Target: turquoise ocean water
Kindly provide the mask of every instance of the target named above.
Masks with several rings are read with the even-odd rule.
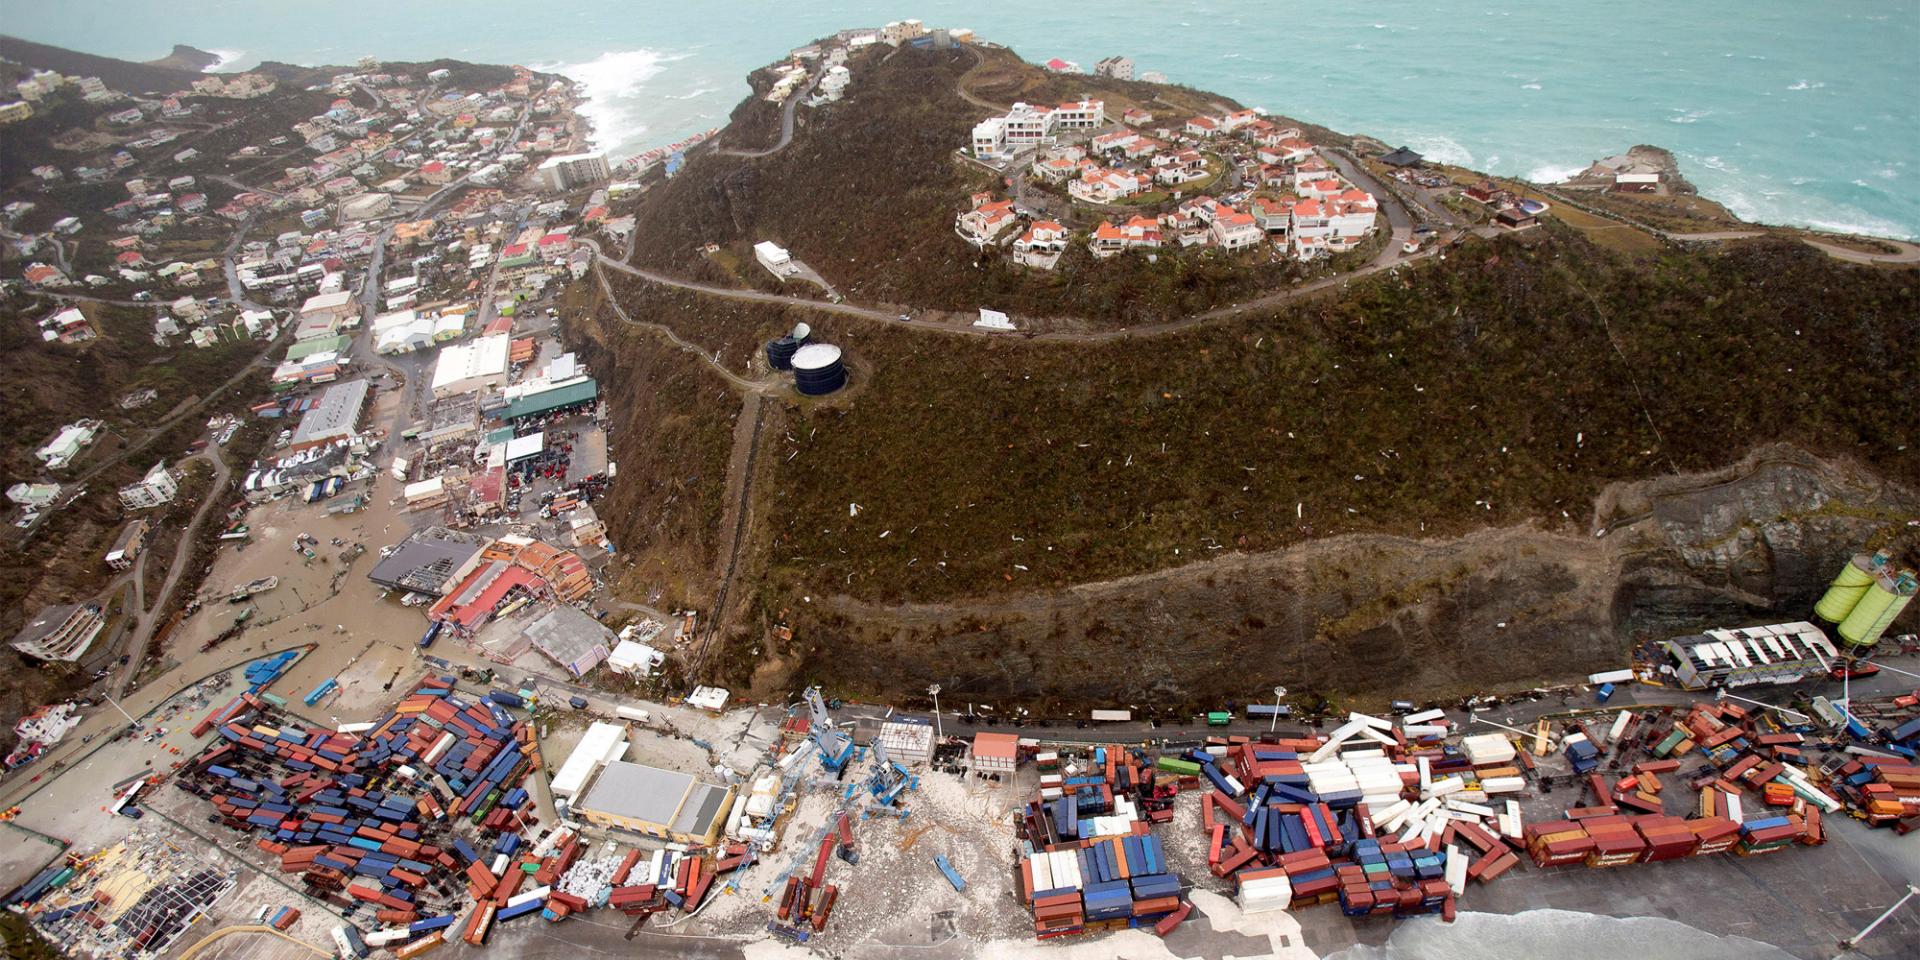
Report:
[[[1058,56],[1085,64],[1123,53],[1144,70],[1346,132],[1366,133],[1496,173],[1551,179],[1638,142],[1669,147],[1701,190],[1747,219],[1910,237],[1920,235],[1920,81],[1920,3],[1904,0],[1816,3],[1781,0],[1613,0],[1607,3],[1384,0],[1336,5],[1215,0],[1108,0],[1095,4],[930,0],[921,3],[577,0],[564,4],[472,0],[438,3],[415,0],[69,0],[10,8],[4,32],[130,60],[158,57],[176,41],[223,53],[234,70],[268,59],[305,63],[349,63],[365,54],[394,59],[458,58],[554,68],[588,84],[601,145],[619,158],[719,124],[746,90],[743,75],[805,41],[841,28],[916,16],[931,25],[968,26],[1036,61]]]

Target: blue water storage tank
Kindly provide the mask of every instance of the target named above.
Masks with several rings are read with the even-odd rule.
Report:
[[[765,353],[769,366],[775,370],[792,370],[792,359],[800,347],[800,342],[791,336],[784,336],[777,339],[768,341],[765,346]]]
[[[845,385],[846,379],[840,348],[827,344],[808,344],[795,353],[792,359],[792,364],[796,377],[796,386],[803,395],[817,396],[830,394]]]

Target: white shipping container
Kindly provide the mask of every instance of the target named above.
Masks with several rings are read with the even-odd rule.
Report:
[[[1480,780],[1480,786],[1482,793],[1493,794],[1517,792],[1525,788],[1524,777],[1495,777]]]
[[[518,906],[528,902],[543,900],[551,893],[551,885],[543,885],[520,893],[508,899],[506,906],[511,907]]]
[[[1607,738],[1609,744],[1618,744],[1620,738],[1631,720],[1631,712],[1622,710],[1610,728]]]
[[[1456,897],[1463,894],[1469,866],[1467,860],[1453,844],[1447,844],[1446,852],[1445,880]]]
[[[1032,876],[1032,887],[1035,892],[1055,889],[1051,868],[1051,856],[1044,853],[1037,852],[1029,856],[1028,860]]]

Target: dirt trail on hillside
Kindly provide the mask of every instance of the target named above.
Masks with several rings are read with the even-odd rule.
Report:
[[[766,406],[758,394],[750,393],[745,396],[735,427],[725,486],[725,511],[722,521],[722,543],[716,554],[723,564],[707,628],[693,657],[693,666],[697,669],[708,656],[713,639],[731,619],[728,608],[730,590],[735,580],[746,544],[751,543],[750,528],[752,510],[751,489],[761,434],[766,417]]]

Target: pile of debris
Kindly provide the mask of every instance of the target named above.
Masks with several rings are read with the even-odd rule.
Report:
[[[8,898],[6,906],[26,915],[42,935],[67,955],[102,958],[160,954],[236,885],[236,875],[208,868],[202,851],[183,849],[163,837],[137,830],[122,842],[88,858],[72,854],[42,871]]]

